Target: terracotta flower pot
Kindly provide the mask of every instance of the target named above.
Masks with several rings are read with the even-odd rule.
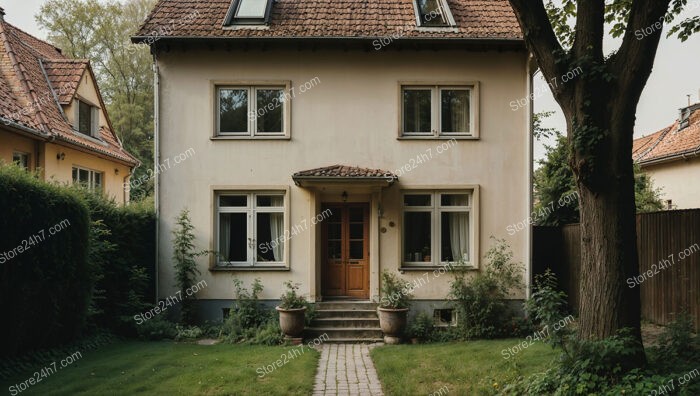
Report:
[[[384,341],[388,344],[399,344],[401,335],[403,334],[407,324],[407,316],[408,308],[396,309],[377,307],[381,330],[384,334]]]
[[[306,307],[291,309],[283,309],[278,306],[276,309],[279,313],[280,326],[283,333],[290,338],[296,338],[301,336],[303,332],[305,323],[305,315]]]

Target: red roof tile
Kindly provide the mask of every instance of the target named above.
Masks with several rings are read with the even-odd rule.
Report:
[[[680,128],[681,120],[676,120],[672,125],[645,137],[633,140],[633,158],[635,162],[644,165],[653,162],[680,159],[684,156],[700,154],[700,103],[684,109],[687,113],[687,125]]]
[[[417,29],[413,0],[278,0],[273,3],[269,25],[265,27],[247,28],[222,27],[232,0],[160,0],[137,33],[137,37],[253,38],[376,38],[392,36],[404,38],[507,39],[522,40],[522,34],[514,13],[507,0],[447,0],[456,23],[456,29]]]
[[[330,166],[301,171],[293,174],[293,178],[336,178],[382,178],[394,180],[399,178],[391,172],[378,169],[371,169],[351,166],[339,165]]]
[[[62,104],[68,103],[73,96],[80,80],[85,71],[90,71],[89,61],[83,60],[71,60],[64,56],[59,49],[27,33],[0,19],[0,100],[0,116],[6,120],[6,124],[15,123],[47,138],[54,138],[93,152],[133,165],[139,162],[132,155],[125,151],[111,127],[100,129],[100,139],[90,138],[75,131],[63,112]],[[103,110],[105,106],[101,103]]]

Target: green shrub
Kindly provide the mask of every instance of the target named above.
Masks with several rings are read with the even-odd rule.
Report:
[[[189,217],[189,211],[184,209],[176,219],[176,227],[173,231],[173,246],[174,248],[173,257],[176,273],[176,279],[177,285],[183,297],[181,304],[180,315],[182,324],[191,325],[195,323],[196,319],[196,307],[194,306],[195,294],[190,296],[185,292],[195,284],[195,279],[200,273],[196,263],[195,258],[203,253],[195,251],[194,241],[195,237],[193,232],[194,228]]]
[[[176,328],[177,333],[175,337],[175,341],[192,340],[196,340],[204,335],[204,330],[197,326],[183,326],[177,325]]]
[[[395,309],[401,309],[408,308],[412,297],[412,284],[402,284],[399,278],[394,274],[385,269],[382,273],[382,279],[380,292],[381,296],[379,304],[382,308]]]
[[[136,327],[136,330],[139,337],[145,340],[154,341],[166,339],[175,339],[178,334],[178,329],[174,323],[159,315],[145,321]]]
[[[434,337],[435,329],[432,317],[428,314],[424,312],[420,312],[412,322],[408,324],[407,330],[409,337],[413,338],[417,338],[421,342],[426,342],[433,341]]]
[[[93,289],[94,271],[88,260],[88,247],[90,223],[87,207],[80,197],[71,191],[41,181],[34,175],[14,166],[0,166],[0,287],[0,311],[6,320],[3,335],[0,339],[0,356],[11,356],[35,349],[48,348],[68,342],[83,334]]]
[[[281,295],[279,307],[283,309],[296,309],[303,308],[307,306],[307,301],[305,297],[298,294],[298,291],[300,286],[298,283],[294,285],[291,281],[287,281],[283,284],[286,286],[286,291]]]
[[[569,326],[556,326],[568,313],[568,304],[566,294],[558,289],[558,284],[555,274],[548,268],[545,273],[535,276],[533,292],[531,298],[525,302],[524,307],[527,314],[531,321],[538,327],[548,329],[545,333],[547,336],[544,341],[555,347],[560,347],[565,348],[568,340],[573,335],[573,329]]]
[[[233,278],[235,302],[230,311],[229,316],[222,325],[221,330],[222,337],[225,342],[234,343],[278,345],[282,343],[283,337],[278,321],[278,315],[274,309],[267,308],[260,302],[258,298],[263,289],[260,279],[256,278],[251,286],[251,291],[245,288],[241,280]]]
[[[479,338],[492,338],[511,335],[506,331],[510,328],[506,324],[516,315],[509,307],[506,299],[512,291],[522,289],[522,266],[512,261],[513,254],[509,247],[504,240],[496,240],[496,245],[489,250],[486,255],[487,263],[483,271],[468,279],[464,270],[458,269],[453,271],[455,278],[451,283],[449,297],[455,302],[460,320],[458,324],[464,338],[468,339]]]

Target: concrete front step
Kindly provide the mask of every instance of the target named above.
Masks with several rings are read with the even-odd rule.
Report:
[[[311,327],[306,329],[306,338],[315,338],[327,333],[327,338],[324,342],[329,340],[348,339],[358,339],[365,340],[382,338],[383,334],[380,328],[353,328]]]
[[[329,339],[325,341],[325,343],[332,344],[336,343],[349,344],[358,344],[367,343],[371,344],[378,343],[382,343],[384,342],[383,338],[339,338],[335,339]]]
[[[341,317],[319,318],[314,319],[313,323],[313,327],[326,328],[379,328],[379,320],[376,316],[373,318],[347,318]]]
[[[317,309],[316,312],[317,316],[315,317],[319,319],[332,318],[341,318],[345,319],[354,318],[375,319],[378,318],[376,310],[340,310],[332,309],[325,310]]]
[[[351,300],[347,301],[337,300],[333,300],[329,301],[325,301],[316,303],[316,308],[319,310],[344,310],[348,311],[359,310],[371,310],[376,311],[378,304],[370,301],[359,301]]]

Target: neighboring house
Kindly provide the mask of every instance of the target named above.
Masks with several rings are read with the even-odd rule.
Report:
[[[209,285],[197,294],[203,318],[220,319],[233,298],[232,276],[242,279],[247,286],[258,277],[265,287],[262,299],[277,300],[287,279],[300,284],[302,293],[317,301],[339,298],[366,300],[378,298],[382,270],[401,271],[401,278],[416,284],[414,308],[427,309],[444,306],[452,276],[434,270],[449,262],[462,261],[476,272],[484,268],[484,254],[493,244],[490,236],[505,238],[526,270],[522,276],[529,285],[530,230],[507,234],[507,226],[526,221],[530,215],[531,138],[529,100],[532,69],[514,13],[506,1],[457,0],[415,3],[410,0],[243,0],[225,1],[161,0],[132,41],[151,44],[157,71],[157,118],[156,145],[159,161],[176,157],[191,148],[197,153],[192,159],[159,175],[156,200],[159,213],[159,298],[175,294],[172,235],[177,214],[187,207],[195,229],[197,247],[219,252],[198,260],[201,277]],[[511,109],[516,100],[527,103],[523,109]],[[512,297],[523,300],[524,292]]]
[[[0,7],[0,159],[6,163],[15,162],[30,170],[40,170],[43,179],[65,183],[81,182],[92,189],[103,191],[120,203],[127,203],[129,195],[129,178],[138,161],[124,149],[112,128],[89,61],[68,58],[57,48],[22,31],[4,20],[4,12]]]
[[[696,181],[700,180],[700,102],[696,104],[680,109],[679,118],[670,126],[650,135],[634,140],[633,149],[633,159],[652,180],[655,188],[662,188],[661,197],[668,209],[679,209],[700,208],[700,184]]]

